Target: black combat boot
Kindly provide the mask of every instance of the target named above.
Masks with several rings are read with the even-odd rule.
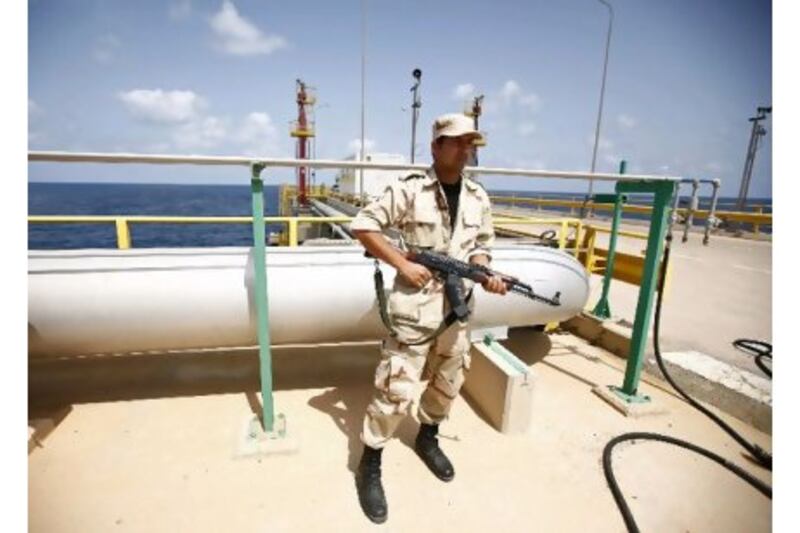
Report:
[[[356,476],[356,482],[360,505],[368,518],[375,523],[382,523],[386,521],[388,513],[387,505],[381,481],[381,459],[382,449],[374,449],[365,445]]]
[[[432,472],[440,479],[444,481],[451,481],[454,477],[454,469],[450,461],[439,447],[436,436],[438,432],[438,426],[425,424],[421,424],[419,432],[415,442],[415,451]]]

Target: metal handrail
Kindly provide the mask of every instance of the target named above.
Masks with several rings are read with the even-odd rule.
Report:
[[[179,164],[230,166],[244,166],[249,167],[254,164],[262,165],[266,167],[298,167],[344,169],[370,169],[424,171],[428,169],[430,165],[418,164],[402,164],[371,162],[331,160],[262,158],[239,156],[193,156],[149,154],[103,153],[88,153],[53,151],[28,151],[28,160],[32,162],[85,162],[110,163]],[[671,181],[680,182],[685,178],[666,176],[600,173],[563,171],[530,170],[494,167],[466,167],[464,172],[485,175],[506,175],[536,178],[549,178],[609,181]]]

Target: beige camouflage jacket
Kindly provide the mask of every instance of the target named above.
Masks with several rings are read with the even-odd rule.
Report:
[[[381,198],[362,208],[350,226],[351,230],[384,231],[392,228],[397,229],[406,245],[424,248],[464,261],[475,255],[484,254],[490,257],[494,238],[489,197],[484,188],[476,182],[463,176],[456,223],[451,231],[450,219],[445,195],[432,168],[425,175],[413,174],[400,179],[387,188]],[[430,329],[438,326],[442,318],[443,309],[442,286],[438,280],[433,280],[422,289],[413,288],[397,275],[389,302],[389,312],[394,322]]]

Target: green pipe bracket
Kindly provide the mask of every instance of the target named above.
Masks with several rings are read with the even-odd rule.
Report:
[[[266,165],[255,162],[251,164],[251,193],[252,197],[254,274],[255,281],[254,298],[256,305],[259,348],[259,360],[262,401],[262,423],[263,431],[272,438],[285,438],[285,419],[283,415],[279,415],[282,427],[275,431],[275,417],[272,390],[273,385],[272,370],[271,345],[268,318],[269,313],[267,283],[264,208],[263,185],[261,174]]]
[[[602,295],[591,313],[599,318],[606,319],[611,318],[611,312],[609,302],[609,292],[614,270],[615,252],[620,222],[622,215],[622,205],[627,202],[627,195],[618,193],[616,194],[600,194],[594,195],[594,203],[614,203],[614,209],[610,240],[603,283]]]
[[[669,207],[676,190],[676,182],[659,181],[617,182],[616,193],[654,193],[653,205],[648,241],[632,336],[624,381],[619,393],[631,397],[636,396],[645,354],[645,349],[650,327],[655,292],[657,287],[660,262],[668,223]]]

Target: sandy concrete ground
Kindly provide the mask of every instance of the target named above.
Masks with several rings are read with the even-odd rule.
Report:
[[[699,229],[690,233],[688,242],[682,243],[683,228],[676,226],[670,259],[671,274],[664,302],[660,341],[662,351],[699,351],[735,366],[763,376],[753,358],[732,346],[734,339],[745,338],[771,342],[772,336],[772,242],[762,240],[752,240],[712,234],[708,246],[702,245],[702,233]],[[632,326],[635,317],[640,287],[614,280],[611,285],[609,300],[613,319]],[[644,253],[647,241],[629,237],[619,237],[617,250],[632,254]],[[593,309],[602,294],[602,275],[592,275],[588,310]],[[623,229],[647,233],[647,227],[639,224],[623,224]],[[607,248],[609,235],[600,233],[598,237],[597,245]],[[528,210],[529,215],[549,217],[554,215]],[[609,227],[608,221],[598,221],[599,226]],[[651,341],[648,345],[648,354],[653,352]],[[518,214],[526,212],[518,209],[512,212]],[[534,232],[541,232],[543,228],[535,227]],[[524,225],[514,229],[525,229]]]
[[[196,395],[172,397],[140,390],[136,400],[124,401],[126,391],[106,391],[118,400],[76,404],[44,442],[29,454],[29,523],[31,532],[186,531],[196,532],[353,531],[624,531],[624,525],[601,471],[601,449],[611,437],[627,431],[659,431],[710,448],[770,483],[772,474],[750,463],[731,439],[699,413],[660,387],[643,382],[640,390],[668,409],[668,414],[639,419],[627,419],[590,392],[594,384],[622,384],[624,362],[568,334],[551,334],[549,355],[540,361],[533,346],[544,341],[525,331],[509,339],[507,346],[529,363],[537,374],[531,427],[524,435],[506,436],[490,427],[476,408],[460,397],[444,427],[441,443],[454,462],[457,474],[453,483],[444,484],[427,471],[411,449],[417,424],[409,418],[384,453],[384,481],[390,506],[388,523],[376,527],[363,516],[358,503],[352,475],[361,451],[358,434],[378,353],[375,344],[322,349],[275,350],[276,408],[287,416],[289,433],[300,443],[295,455],[234,459],[237,437],[252,408],[245,391],[219,393],[217,384],[197,391]],[[695,454],[658,443],[623,444],[613,456],[619,481],[642,531],[771,531],[771,501],[718,466]],[[723,414],[723,418],[749,438],[770,450],[771,438]]]

